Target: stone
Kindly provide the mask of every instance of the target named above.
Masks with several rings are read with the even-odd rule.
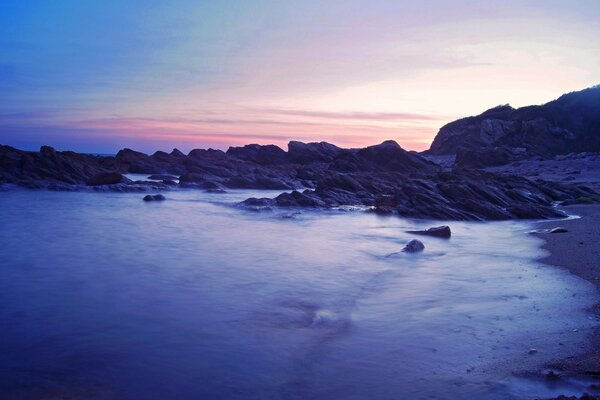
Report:
[[[161,194],[151,195],[149,195],[151,194],[144,196],[143,200],[147,202],[156,201],[163,201],[167,199]]]
[[[420,241],[416,239],[411,239],[405,246],[402,250],[404,252],[414,253],[423,251],[425,247],[423,243]]]
[[[433,227],[426,229],[428,230],[406,231],[409,233],[424,235],[442,238],[450,238],[451,236],[451,230],[449,226],[443,226]]]
[[[150,175],[147,179],[152,180],[168,180],[173,181],[178,179],[178,178],[172,175],[164,174],[152,174],[154,175]]]

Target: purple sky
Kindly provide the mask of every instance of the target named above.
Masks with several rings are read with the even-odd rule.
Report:
[[[46,143],[61,149],[112,153],[125,146],[147,151],[237,145],[249,143],[275,143],[284,147],[288,140],[329,141],[342,146],[362,146],[394,138],[406,149],[425,150],[440,126],[459,117],[476,114],[503,102],[518,106],[544,103],[564,93],[600,83],[600,1],[502,1],[495,5],[477,1],[289,1],[119,1],[85,2],[77,0],[6,0],[0,3],[0,143],[33,150]]]

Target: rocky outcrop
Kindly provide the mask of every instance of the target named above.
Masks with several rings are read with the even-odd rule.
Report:
[[[26,152],[7,146],[0,146],[0,182],[13,183],[32,187],[48,183],[83,184],[92,177],[97,174],[114,172],[114,163],[108,158],[76,153],[68,151],[62,152],[56,151],[51,147],[43,145],[39,152]]]
[[[456,220],[494,220],[553,218],[565,217],[562,213],[551,205],[555,202],[586,196],[594,192],[587,187],[567,186],[556,183],[540,181],[536,182],[516,176],[499,175],[475,170],[459,170],[452,172],[439,171],[420,173],[381,172],[343,173],[328,170],[317,181],[316,188],[302,192],[311,201],[303,202],[292,202],[285,196],[280,196],[273,199],[253,199],[245,205],[258,206],[313,207],[315,201],[328,207],[349,206],[366,206],[381,214],[397,215],[405,217]]]
[[[118,173],[114,172],[104,172],[95,175],[90,178],[86,181],[86,186],[91,186],[108,185],[115,184],[130,181],[122,175]]]
[[[296,141],[291,141],[288,145],[288,152],[289,160],[294,163],[303,164],[317,163],[319,162],[326,163],[332,161],[343,153],[348,151],[340,148],[332,144],[324,142],[316,143],[304,143]]]
[[[446,238],[446,239],[451,237],[451,230],[449,226],[443,225],[445,226],[441,226],[429,228],[425,230],[407,231],[409,233],[437,237],[442,238]]]
[[[10,183],[33,188],[45,187],[57,190],[73,190],[86,184],[93,190],[136,191],[164,191],[179,187],[196,188],[218,193],[230,188],[281,190],[287,192],[270,199],[250,199],[243,204],[250,207],[323,207],[360,206],[369,208],[378,213],[416,218],[429,218],[453,220],[498,220],[516,218],[538,218],[559,217],[563,215],[552,207],[553,202],[598,198],[594,191],[588,188],[526,179],[514,176],[457,168],[451,171],[430,162],[418,154],[406,151],[392,140],[362,149],[344,149],[325,143],[307,143],[291,142],[287,153],[275,146],[253,145],[231,149],[226,153],[219,150],[194,150],[186,155],[177,150],[148,155],[128,149],[121,150],[115,157],[103,157],[56,151],[46,146],[39,152],[25,152],[5,146],[0,147],[0,183]],[[171,178],[179,175],[179,183],[172,179],[164,179],[160,182],[147,180],[131,182],[122,175],[127,172],[139,172],[156,175],[152,178]]]
[[[450,123],[441,128],[427,153],[431,155],[457,155],[456,164],[465,167],[481,167],[504,164],[510,161],[534,157],[550,158],[556,155],[589,151],[600,152],[600,85],[580,91],[566,94],[555,100],[540,106],[531,106],[515,109],[507,105],[492,108],[477,116],[464,118]]]
[[[246,161],[253,162],[262,165],[278,165],[287,163],[290,161],[287,153],[279,147],[274,145],[265,145],[251,144],[241,147],[231,147],[227,150],[226,155],[231,157]]]

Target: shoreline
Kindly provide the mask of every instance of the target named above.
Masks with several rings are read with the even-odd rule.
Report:
[[[592,283],[600,295],[600,204],[566,206],[562,209],[581,218],[562,220],[542,221],[535,223],[535,227],[541,229],[550,229],[556,227],[563,227],[569,231],[565,233],[547,234],[538,235],[544,242],[541,248],[548,253],[537,262],[550,266],[564,268],[572,274]],[[592,334],[589,345],[579,353],[564,359],[553,362],[547,366],[568,375],[583,375],[600,380],[600,326]],[[589,310],[596,316],[600,316],[600,301]]]

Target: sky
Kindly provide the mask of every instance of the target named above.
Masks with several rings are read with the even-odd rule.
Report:
[[[326,141],[345,147],[360,147],[391,139],[410,150],[426,150],[440,127],[462,116],[475,115],[502,103],[517,106],[546,103],[564,93],[600,84],[600,0],[482,2],[478,1],[290,0],[189,1],[185,0],[1,0],[0,5],[0,144],[35,150],[45,143],[60,149],[111,154],[126,146],[146,152],[158,150],[229,147],[252,143],[286,145],[289,140]]]

